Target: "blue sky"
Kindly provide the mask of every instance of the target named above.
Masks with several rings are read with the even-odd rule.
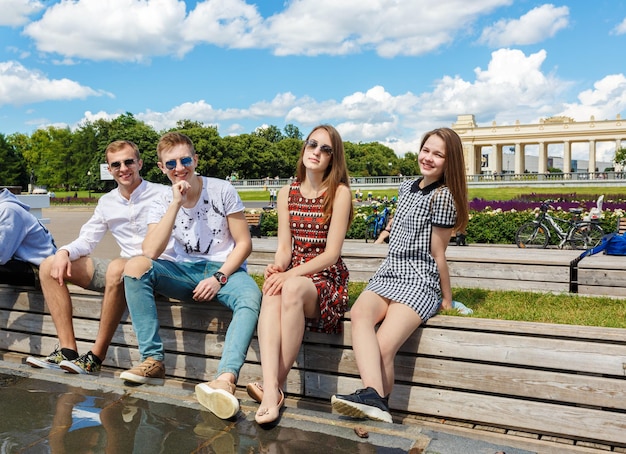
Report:
[[[400,154],[417,149],[422,133],[435,127],[451,125],[459,114],[474,114],[480,127],[491,124],[532,123],[551,116],[566,115],[578,121],[613,119],[626,113],[626,2],[614,0],[546,2],[527,0],[265,0],[256,2],[237,0],[180,1],[172,0],[84,0],[60,1],[0,0],[0,134],[27,133],[50,125],[75,127],[88,120],[111,118],[129,111],[158,130],[175,126],[177,120],[189,119],[216,126],[221,135],[248,133],[261,126],[295,124],[305,134],[318,123],[335,124],[345,141],[382,142]],[[586,159],[588,149],[573,150],[574,158]],[[612,150],[597,158],[610,161]]]

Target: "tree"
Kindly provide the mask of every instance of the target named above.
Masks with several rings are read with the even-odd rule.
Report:
[[[289,124],[284,127],[283,131],[284,131],[285,138],[289,138],[293,139],[302,140],[304,135],[300,132],[299,128],[292,124]]]
[[[0,133],[0,162],[2,163],[0,166],[0,184],[4,186],[20,186],[23,188],[27,186],[28,182],[28,178],[26,170],[26,163],[21,155],[13,145],[6,139],[4,135]]]
[[[626,167],[626,148],[621,148],[615,152],[615,164],[619,164],[622,168]]]
[[[261,137],[272,143],[277,143],[283,139],[284,137],[278,127],[272,125],[264,127],[260,127],[255,130],[253,134],[259,137]]]

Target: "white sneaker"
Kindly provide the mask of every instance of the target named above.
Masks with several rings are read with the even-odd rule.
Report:
[[[233,395],[237,386],[224,380],[213,380],[213,381],[196,385],[195,389],[198,402],[221,419],[228,419],[235,415],[239,410],[239,400]]]

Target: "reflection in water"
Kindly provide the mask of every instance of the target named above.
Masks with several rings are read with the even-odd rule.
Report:
[[[141,400],[128,395],[90,391],[62,384],[0,374],[0,454],[19,453],[140,453],[152,454],[161,453],[243,454],[254,453],[381,453],[404,452],[324,434],[279,426],[267,430],[260,427],[252,420],[247,420],[241,412],[236,420],[222,420],[208,412],[172,405]]]

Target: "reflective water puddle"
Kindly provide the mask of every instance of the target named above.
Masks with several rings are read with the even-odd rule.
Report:
[[[407,451],[347,439],[323,433],[279,426],[267,430],[242,417],[235,420],[222,421],[210,413],[175,405],[146,401],[128,395],[87,390],[63,384],[12,375],[0,374],[0,453],[143,453],[217,453],[398,453]]]

